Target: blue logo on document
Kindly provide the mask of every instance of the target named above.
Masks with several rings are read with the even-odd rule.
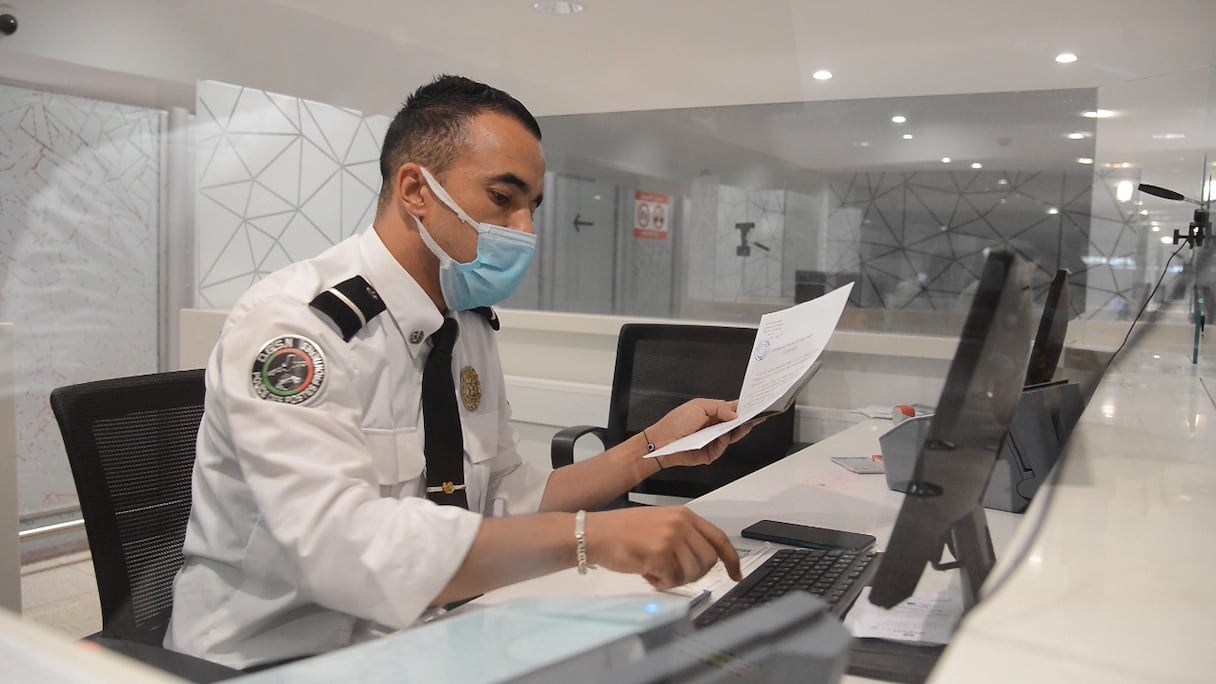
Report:
[[[770,339],[764,338],[758,341],[755,351],[755,358],[759,361],[765,359],[769,352],[771,347]]]

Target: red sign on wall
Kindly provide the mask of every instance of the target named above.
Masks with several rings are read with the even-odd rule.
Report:
[[[637,191],[635,191],[635,218],[634,237],[640,239],[666,240],[668,236],[668,225],[670,202],[670,196]]]

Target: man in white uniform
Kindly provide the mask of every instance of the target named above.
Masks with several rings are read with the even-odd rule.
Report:
[[[444,76],[410,96],[386,133],[381,159],[383,189],[373,228],[258,282],[234,306],[208,364],[206,402],[193,478],[193,505],[184,547],[185,563],[177,578],[166,647],[239,668],[262,666],[331,650],[385,631],[409,627],[431,609],[551,571],[594,564],[642,575],[660,589],[699,579],[720,557],[737,580],[738,557],[724,533],[684,508],[639,508],[583,514],[618,496],[660,468],[710,463],[747,431],[744,427],[698,451],[645,460],[646,452],[710,424],[736,417],[730,403],[695,399],[605,454],[552,472],[529,467],[517,454],[489,306],[509,297],[529,265],[535,238],[531,219],[542,198],[544,163],[538,124],[522,104],[502,91],[463,78]],[[456,343],[439,374],[449,404],[459,397],[458,428],[439,431],[423,399],[427,362],[440,338],[455,327]],[[455,437],[455,456],[445,461],[434,445]]]

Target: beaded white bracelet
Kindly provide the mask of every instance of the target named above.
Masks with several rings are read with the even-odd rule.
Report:
[[[594,566],[589,566],[587,562],[585,530],[586,510],[578,510],[575,516],[575,534],[578,569],[579,574],[587,574],[588,568],[594,568]]]

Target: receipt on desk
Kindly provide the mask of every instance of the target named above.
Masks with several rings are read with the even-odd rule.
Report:
[[[890,610],[869,603],[870,587],[865,587],[847,614],[844,625],[855,637],[862,638],[866,637],[927,644],[946,644],[963,614],[963,600],[956,590],[937,593],[916,593]]]

